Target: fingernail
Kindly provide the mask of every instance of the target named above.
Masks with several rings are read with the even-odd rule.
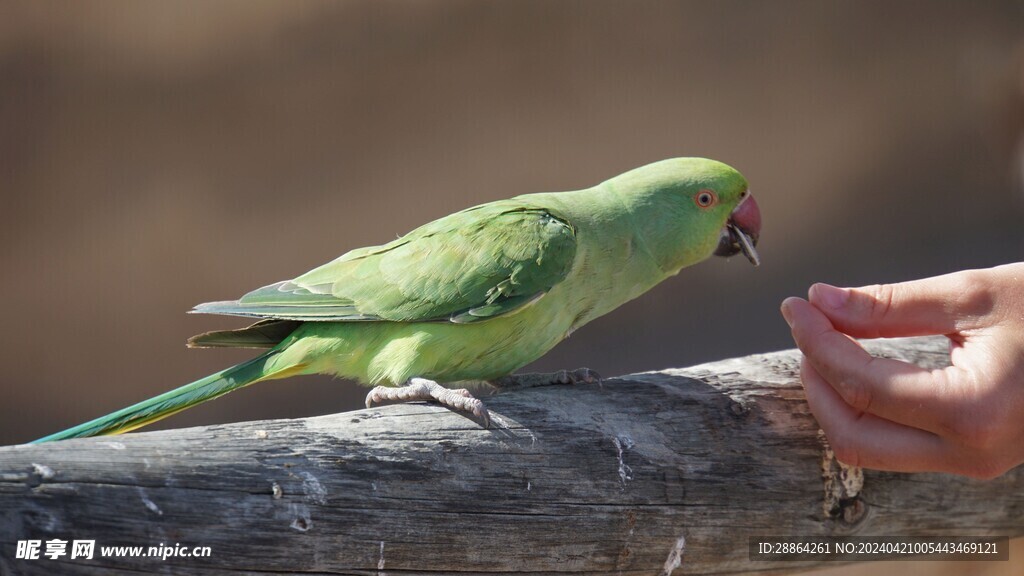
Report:
[[[811,287],[809,295],[814,302],[827,308],[835,310],[841,308],[845,305],[849,298],[850,293],[848,289],[836,287],[825,283],[817,283]]]
[[[787,324],[791,327],[793,323],[791,317],[792,313],[790,309],[790,301],[794,299],[791,297],[783,301],[780,307],[780,310],[783,317]]]

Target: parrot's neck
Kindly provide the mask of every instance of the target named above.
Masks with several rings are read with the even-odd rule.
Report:
[[[648,248],[643,234],[644,226],[640,213],[610,187],[603,184],[596,187],[578,191],[529,195],[540,204],[554,210],[556,216],[566,219],[576,229],[577,243],[577,257],[571,274],[579,278],[587,286],[592,301],[588,302],[587,311],[573,324],[575,328],[616,308],[622,304],[639,296],[679,270],[665,270]]]

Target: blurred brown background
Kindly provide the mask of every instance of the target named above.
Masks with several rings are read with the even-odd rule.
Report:
[[[125,406],[248,357],[248,352],[185,350],[184,339],[195,333],[245,322],[183,314],[197,302],[234,298],[253,288],[296,275],[355,247],[384,242],[429,220],[470,205],[523,193],[585,187],[641,164],[672,156],[701,155],[726,161],[745,173],[764,211],[763,266],[755,270],[742,259],[708,261],[585,328],[532,367],[543,370],[587,365],[606,375],[688,364],[792,346],[776,306],[814,281],[853,284],[893,281],[1024,259],[1024,4],[1020,2],[398,2],[124,2],[73,3],[7,2],[0,5],[0,259],[5,326],[0,347],[0,445],[23,442]],[[349,383],[305,376],[256,386],[161,422],[166,427],[320,414],[356,408],[365,392]]]

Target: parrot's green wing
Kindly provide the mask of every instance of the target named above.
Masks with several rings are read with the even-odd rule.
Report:
[[[196,307],[196,312],[305,321],[449,321],[459,323],[474,322],[506,314],[535,301],[566,277],[574,262],[577,247],[574,227],[551,211],[514,199],[475,207],[429,223],[386,245],[354,250],[295,279],[266,286],[249,293],[237,301],[207,303]]]

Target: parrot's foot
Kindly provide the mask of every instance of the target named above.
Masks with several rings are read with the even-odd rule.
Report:
[[[588,368],[580,368],[572,371],[564,370],[552,373],[538,373],[516,374],[489,381],[487,382],[503,391],[551,385],[568,384],[600,384],[601,378],[598,373]]]
[[[488,412],[482,401],[472,396],[467,389],[448,389],[436,382],[428,379],[414,377],[410,379],[405,386],[398,387],[378,386],[371,390],[367,396],[365,402],[367,409],[377,403],[389,401],[405,402],[416,401],[435,401],[453,410],[470,413],[481,420],[485,428],[489,427],[490,419]]]

